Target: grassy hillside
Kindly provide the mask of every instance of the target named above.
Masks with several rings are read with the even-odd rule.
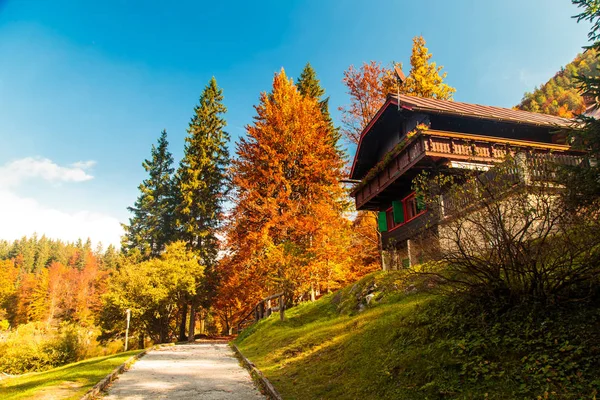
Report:
[[[288,311],[284,322],[272,317],[244,331],[236,341],[241,351],[261,369],[286,399],[480,399],[593,398],[600,387],[600,313],[597,307],[579,307],[542,311],[532,308],[487,312],[479,305],[423,291],[424,283],[411,282],[400,272],[379,272],[366,277],[357,283],[313,303],[303,304]]]
[[[89,359],[42,372],[27,374],[17,377],[0,380],[0,398],[4,400],[31,399],[78,399],[97,383],[132,356],[141,351],[135,350],[108,356]]]

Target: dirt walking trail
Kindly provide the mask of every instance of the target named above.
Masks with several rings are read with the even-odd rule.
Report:
[[[112,383],[104,400],[177,399],[196,399],[217,400],[234,399],[238,400],[253,399],[266,399],[255,386],[248,372],[238,362],[229,346],[223,342],[203,342],[186,345],[179,345],[152,351],[136,362],[131,369],[119,376],[117,380]]]

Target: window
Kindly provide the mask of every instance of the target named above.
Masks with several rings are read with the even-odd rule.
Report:
[[[413,192],[402,200],[400,201],[393,201],[392,206],[385,211],[379,212],[378,220],[379,228],[381,232],[391,231],[398,227],[403,225],[408,222],[424,213],[426,209],[424,201]]]
[[[415,194],[413,193],[403,200],[405,210],[406,220],[408,221],[416,217],[419,212],[417,209],[417,202]]]
[[[391,230],[400,225],[400,223],[397,223],[394,218],[393,210],[392,209],[388,209],[386,212],[386,217],[388,229]]]

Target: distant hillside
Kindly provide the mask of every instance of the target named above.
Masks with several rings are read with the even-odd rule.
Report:
[[[536,87],[532,93],[529,92],[525,93],[521,103],[514,107],[517,109],[553,115],[570,118],[585,111],[586,106],[583,98],[579,92],[575,76],[580,75],[598,75],[598,54],[596,50],[591,49],[579,55],[570,63],[563,68],[547,82],[538,88]]]

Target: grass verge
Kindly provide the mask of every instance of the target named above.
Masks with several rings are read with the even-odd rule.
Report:
[[[109,356],[93,358],[66,365],[46,371],[26,374],[21,376],[0,380],[0,398],[4,400],[31,399],[79,399],[93,386],[132,356],[140,352],[140,349]]]
[[[396,272],[380,272],[367,276],[355,284],[312,303],[302,304],[289,310],[283,322],[276,318],[266,319],[244,331],[235,341],[242,353],[253,362],[275,386],[284,399],[563,399],[596,398],[600,384],[600,311],[598,307],[578,306],[568,309],[538,309],[531,307],[509,310],[485,311],[480,305],[421,290],[428,284],[409,280],[405,274]]]

